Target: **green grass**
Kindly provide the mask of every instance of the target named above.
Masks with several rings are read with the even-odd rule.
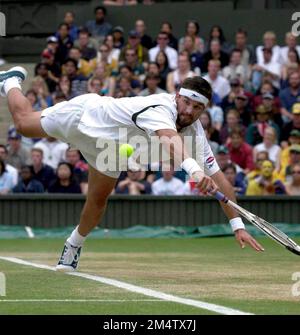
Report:
[[[267,238],[258,239],[266,248],[265,253],[257,253],[249,248],[241,250],[232,238],[204,238],[200,239],[149,239],[87,240],[82,253],[79,271],[115,279],[178,296],[209,302],[255,314],[300,314],[300,297],[292,297],[292,274],[300,271],[300,258],[288,252]],[[151,298],[146,296],[89,280],[54,272],[11,263],[0,259],[0,272],[5,273],[7,284],[7,297],[0,297],[0,314],[145,314],[214,314],[209,311],[176,303],[160,301],[142,301]],[[46,240],[0,240],[0,256],[11,256],[42,264],[55,265],[62,248],[63,240],[52,239]],[[97,302],[4,302],[3,299],[100,299],[105,301]],[[110,300],[126,300],[120,302]]]

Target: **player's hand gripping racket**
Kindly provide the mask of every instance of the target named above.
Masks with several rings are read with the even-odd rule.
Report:
[[[242,216],[255,226],[265,233],[266,235],[270,237],[277,242],[285,247],[286,249],[295,254],[300,255],[300,246],[291,239],[285,234],[277,228],[265,220],[250,212],[235,203],[227,198],[224,194],[218,191],[214,194],[210,194],[218,200],[224,203],[233,208]]]

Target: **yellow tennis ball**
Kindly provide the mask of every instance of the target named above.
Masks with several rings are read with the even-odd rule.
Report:
[[[129,157],[133,154],[134,150],[134,149],[131,145],[127,144],[122,144],[119,148],[119,152],[120,156]]]

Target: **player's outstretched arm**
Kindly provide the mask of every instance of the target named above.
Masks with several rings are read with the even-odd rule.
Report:
[[[164,148],[169,154],[170,159],[174,161],[174,166],[178,167],[180,166],[186,171],[190,178],[193,178],[197,183],[196,187],[203,193],[208,193],[208,191],[217,192],[217,187],[213,180],[208,176],[205,175],[203,170],[195,160],[190,157],[186,148],[185,147],[181,137],[175,130],[169,129],[163,129],[161,130],[157,130],[156,133],[159,137],[162,144]]]
[[[236,239],[242,248],[244,248],[246,244],[251,246],[254,250],[259,251],[264,251],[264,249],[245,229],[245,227],[241,219],[238,215],[234,209],[228,206],[224,203],[220,202],[223,210],[230,221],[233,230],[235,234]],[[223,193],[232,201],[236,202],[236,199],[234,191],[231,185],[225,177],[223,173],[220,170],[213,175],[212,174],[212,178],[222,193]]]

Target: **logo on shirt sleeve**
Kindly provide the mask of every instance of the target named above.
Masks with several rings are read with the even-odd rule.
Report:
[[[207,158],[206,161],[207,167],[208,169],[212,168],[212,167],[214,164],[215,158],[212,156],[211,156]]]

